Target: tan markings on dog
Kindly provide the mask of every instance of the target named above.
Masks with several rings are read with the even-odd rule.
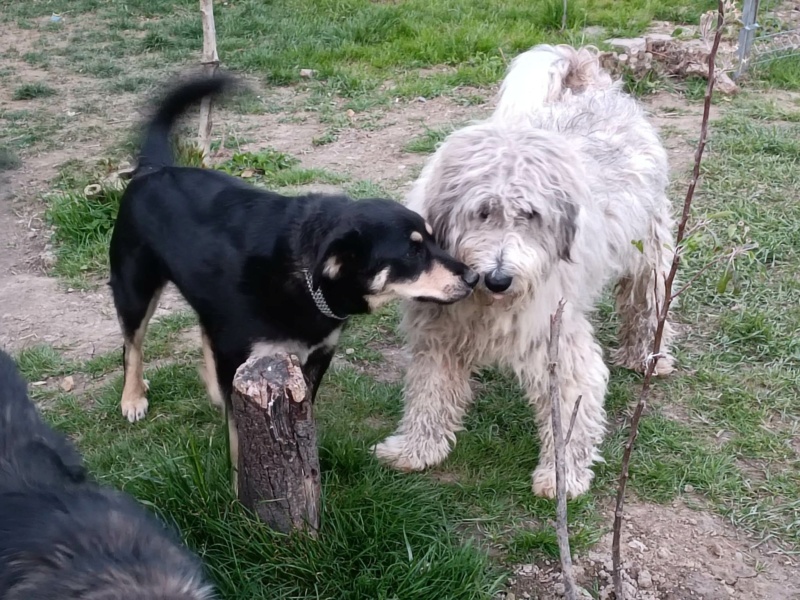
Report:
[[[201,377],[204,382],[211,404],[221,408],[224,406],[224,402],[218,380],[217,376],[216,363],[213,350],[211,346],[210,341],[205,331],[201,329],[201,333],[202,347],[204,363],[200,370]]]
[[[377,294],[381,292],[385,288],[389,273],[389,268],[387,267],[380,271],[373,279],[369,286],[372,293]]]
[[[461,278],[452,272],[440,263],[436,262],[431,269],[420,274],[416,279],[397,282],[389,282],[379,294],[367,297],[367,301],[371,309],[375,309],[396,298],[412,299],[417,298],[426,298],[444,301],[454,301],[465,297],[470,291]]]
[[[411,241],[414,242],[421,242],[423,241],[423,237],[421,233],[417,231],[413,231],[410,236]]]
[[[426,221],[425,223],[426,231],[427,231],[429,235],[433,235],[433,230],[431,225]]]
[[[327,259],[324,265],[323,270],[323,275],[331,279],[336,278],[339,274],[341,270],[342,265],[338,257],[332,256]]]
[[[279,353],[294,354],[300,360],[301,364],[305,364],[309,356],[318,349],[327,347],[330,348],[337,346],[341,329],[337,329],[332,332],[318,344],[312,346],[308,346],[297,340],[284,340],[276,342],[257,342],[252,346],[249,358],[258,357],[272,356]]]
[[[120,404],[123,415],[132,423],[141,419],[145,416],[148,406],[146,395],[150,385],[143,379],[143,356],[142,347],[148,324],[157,307],[163,287],[155,292],[148,306],[147,311],[138,328],[131,339],[124,339],[124,385]]]

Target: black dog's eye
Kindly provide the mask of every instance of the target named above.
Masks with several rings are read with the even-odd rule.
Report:
[[[412,258],[416,258],[421,254],[422,250],[422,244],[411,244],[407,252],[407,257]]]

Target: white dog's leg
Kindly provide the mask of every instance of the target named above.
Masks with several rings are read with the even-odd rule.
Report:
[[[574,498],[586,492],[589,488],[594,475],[590,467],[594,462],[603,461],[597,450],[605,432],[606,415],[603,407],[608,378],[608,370],[603,360],[601,348],[594,339],[591,326],[583,315],[566,315],[559,347],[559,372],[563,433],[566,437],[575,403],[580,395],[581,401],[569,442],[565,452],[566,488],[569,497]],[[535,410],[541,448],[538,465],[532,476],[534,494],[550,498],[555,497],[556,492],[554,443],[551,422],[551,409],[548,389],[546,340],[531,353],[537,359],[528,363],[520,375]]]
[[[653,227],[654,234],[652,239],[645,241],[644,252],[638,255],[636,265],[631,274],[621,279],[618,283],[616,294],[617,311],[621,320],[619,335],[619,347],[613,354],[614,364],[642,373],[646,370],[648,356],[652,353],[659,312],[663,309],[665,298],[665,279],[670,269],[673,257],[673,240],[668,218],[656,221]],[[667,376],[674,370],[672,357],[669,351],[673,336],[673,328],[669,320],[665,324],[661,346],[661,355],[656,364],[655,376]]]
[[[371,448],[377,457],[394,468],[406,471],[422,470],[442,462],[448,455],[455,440],[455,433],[462,429],[463,418],[472,398],[469,382],[470,371],[456,356],[450,355],[440,347],[436,347],[436,351],[415,349],[406,375],[404,395],[404,416],[395,434]]]

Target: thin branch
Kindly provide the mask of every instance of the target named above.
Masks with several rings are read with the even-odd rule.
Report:
[[[569,427],[565,439],[565,447],[569,445],[573,429],[582,399],[582,395],[579,395],[574,406],[570,421]]]
[[[567,26],[567,18],[568,0],[563,0],[563,9],[562,16],[561,31],[562,31],[566,30]]]
[[[556,311],[550,320],[550,337],[548,348],[549,391],[551,406],[552,431],[555,449],[556,483],[556,529],[565,589],[565,599],[570,600],[576,600],[576,586],[572,568],[571,554],[569,540],[567,518],[566,470],[565,461],[566,444],[562,434],[560,389],[557,372],[559,339],[561,330],[561,322],[565,301],[561,298]]]
[[[709,64],[708,83],[706,88],[700,136],[695,154],[695,160],[690,183],[685,197],[681,219],[678,227],[672,264],[665,281],[665,300],[658,316],[658,321],[653,344],[653,352],[648,358],[648,363],[639,399],[631,420],[629,437],[625,445],[616,499],[613,528],[612,553],[614,587],[617,600],[625,600],[622,578],[622,565],[620,548],[621,530],[626,485],[629,475],[629,468],[632,449],[638,434],[639,421],[646,407],[652,379],[660,353],[665,325],[673,297],[672,288],[681,260],[680,245],[684,238],[695,191],[700,174],[701,162],[707,139],[711,102],[715,79],[715,59],[720,42],[725,18],[723,0],[718,0],[717,25],[713,44],[708,59]]]

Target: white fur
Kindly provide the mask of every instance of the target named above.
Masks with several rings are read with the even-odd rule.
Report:
[[[509,289],[500,295],[480,286],[470,298],[449,306],[405,303],[403,323],[411,356],[405,387],[405,414],[396,433],[373,448],[378,457],[400,470],[418,470],[440,463],[448,454],[471,401],[469,378],[474,368],[495,363],[514,370],[534,409],[541,442],[540,462],[533,474],[533,492],[551,498],[555,493],[554,453],[549,410],[547,363],[549,320],[561,298],[566,300],[560,343],[560,378],[563,423],[568,424],[576,398],[583,396],[566,456],[567,490],[572,498],[587,491],[594,476],[590,465],[601,459],[598,447],[604,435],[606,419],[603,407],[609,372],[588,318],[605,286],[617,281],[617,304],[622,323],[616,363],[642,372],[653,342],[658,307],[663,301],[663,276],[671,264],[673,247],[671,207],[666,194],[668,167],[665,149],[638,105],[601,69],[592,51],[564,46],[539,46],[515,58],[503,83],[497,108],[490,118],[452,133],[429,161],[409,195],[408,206],[427,219],[445,248],[484,276],[499,268],[514,279]],[[664,375],[673,369],[668,350],[672,328],[667,327],[657,373]]]

